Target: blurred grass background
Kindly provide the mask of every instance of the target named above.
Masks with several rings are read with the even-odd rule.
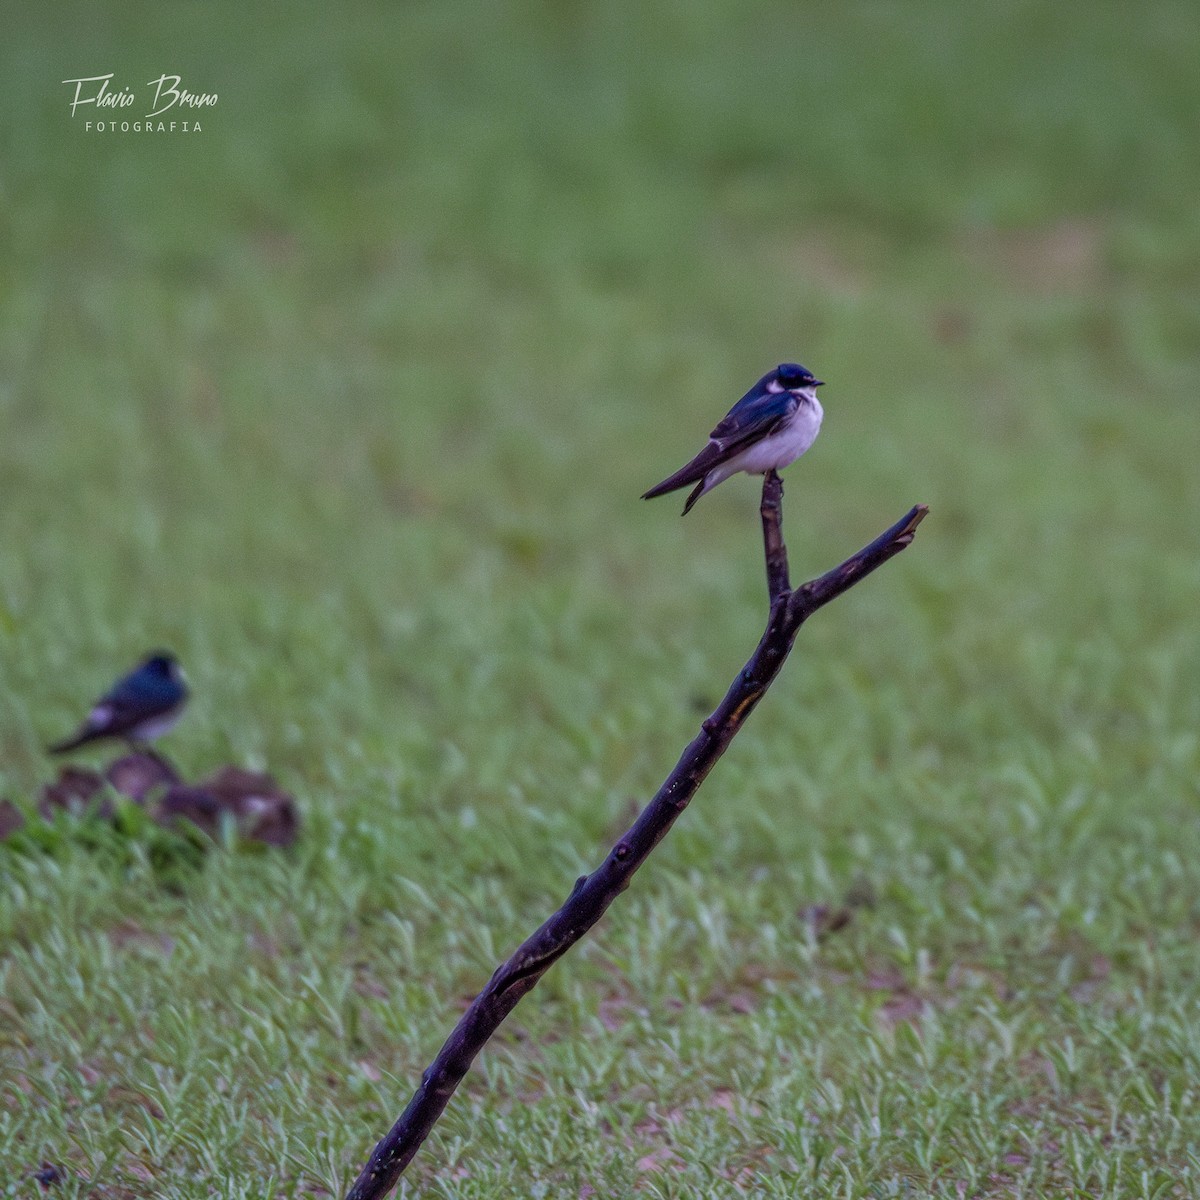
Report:
[[[0,129],[0,791],[27,805],[50,769],[39,749],[146,648],[171,645],[188,668],[196,700],[166,748],[192,774],[228,760],[269,767],[301,798],[307,833],[287,856],[215,855],[181,892],[162,888],[151,865],[77,847],[0,859],[0,1180],[15,1197],[43,1158],[67,1167],[63,1195],[205,1197],[336,1195],[399,1110],[467,996],[598,858],[632,803],[650,794],[758,638],[765,609],[755,483],[731,480],[681,523],[674,499],[643,505],[637,495],[682,462],[748,384],[777,361],[797,357],[828,381],[823,437],[786,479],[785,519],[794,579],[826,570],[920,500],[934,509],[912,550],[808,626],[787,671],[674,834],[593,939],[535,992],[456,1098],[403,1195],[1193,1195],[1197,1185],[1197,821],[1200,191],[1200,14],[1192,4],[1030,3],[455,3],[252,9],[227,3],[57,7],[10,14],[0,54],[7,98]],[[61,80],[111,71],[136,91],[165,71],[220,97],[196,134],[86,133]],[[871,898],[841,933],[818,941],[806,906],[839,906],[847,892]]]

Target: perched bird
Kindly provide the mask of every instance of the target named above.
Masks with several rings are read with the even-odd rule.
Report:
[[[712,432],[708,445],[685,466],[644,494],[643,499],[653,498],[695,483],[682,512],[685,516],[701,496],[738,471],[761,475],[785,467],[809,450],[819,431],[824,412],[814,390],[824,384],[802,365],[785,362],[766,374],[740,399]]]
[[[132,672],[117,682],[113,688],[96,702],[85,720],[75,734],[49,747],[49,752],[55,754],[65,753],[91,742],[103,739],[123,739],[135,747],[143,745],[167,732],[179,718],[188,696],[182,671],[173,654],[159,651],[149,656]]]

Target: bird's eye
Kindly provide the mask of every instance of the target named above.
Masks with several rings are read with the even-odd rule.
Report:
[[[802,367],[792,364],[783,364],[777,370],[777,375],[780,382],[785,388],[793,388],[802,386],[813,377]]]

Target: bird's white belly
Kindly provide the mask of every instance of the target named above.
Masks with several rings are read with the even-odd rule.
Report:
[[[133,727],[130,732],[135,740],[146,742],[155,740],[171,730],[178,722],[182,714],[182,704],[173,709],[161,715],[144,720]]]
[[[771,470],[780,470],[792,463],[809,449],[817,437],[823,417],[823,408],[814,397],[801,404],[789,422],[775,433],[748,447],[717,468],[723,479],[739,471],[755,474],[763,474]]]

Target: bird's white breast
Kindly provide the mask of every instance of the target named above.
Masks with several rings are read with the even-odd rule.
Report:
[[[725,464],[729,469],[726,476],[741,470],[753,474],[762,474],[769,470],[780,470],[792,463],[809,449],[817,437],[823,417],[823,408],[812,391],[802,395],[799,406],[788,422],[769,436],[748,447]]]
[[[163,714],[145,720],[136,725],[131,731],[139,741],[152,741],[162,736],[173,728],[179,720],[182,714],[182,704]]]

